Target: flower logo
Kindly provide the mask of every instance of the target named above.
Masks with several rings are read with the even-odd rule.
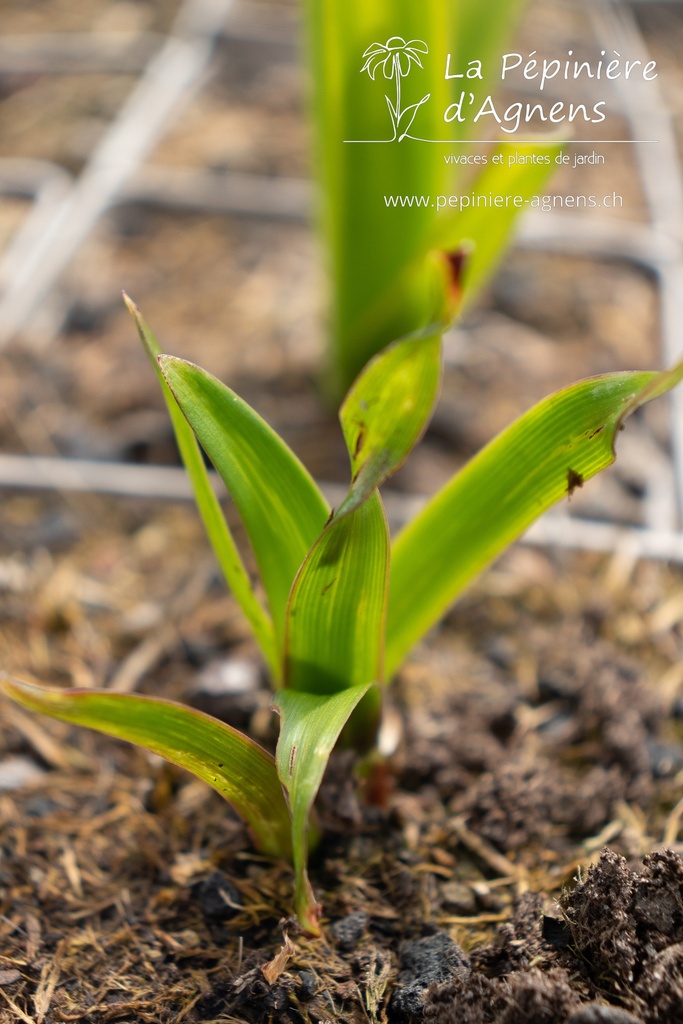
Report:
[[[419,107],[430,98],[429,93],[418,102],[401,108],[401,79],[407,77],[413,64],[423,68],[420,56],[428,53],[428,46],[424,41],[415,39],[408,41],[399,36],[393,36],[384,43],[372,43],[363,54],[365,60],[360,73],[367,71],[373,82],[378,70],[382,68],[385,80],[395,80],[396,97],[394,102],[385,94],[392,122],[393,137],[390,141],[403,141],[407,136]]]
[[[384,44],[374,43],[364,51],[363,57],[367,58],[360,72],[366,71],[374,81],[378,67],[383,67],[384,77],[388,79],[408,76],[411,62],[416,63],[419,67],[423,67],[418,54],[428,54],[427,44],[420,40],[413,40],[406,42],[402,37],[393,36]]]

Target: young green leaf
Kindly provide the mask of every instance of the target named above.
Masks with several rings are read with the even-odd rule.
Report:
[[[683,378],[683,362],[670,371],[660,373],[644,372],[616,373],[584,380],[545,399],[516,421],[476,455],[398,536],[393,549],[387,629],[386,675],[395,671],[413,644],[435,623],[469,582],[546,509],[614,461],[614,437],[627,416],[644,403],[669,390]]]
[[[298,459],[272,429],[237,395],[211,375],[190,363],[168,356],[161,356],[159,362],[164,378],[197,437],[225,483],[239,512],[250,540],[268,598],[279,648],[282,644],[287,601],[296,573],[324,526],[329,514],[329,507],[315,483]]]
[[[292,839],[295,874],[295,905],[298,919],[308,935],[319,935],[320,908],[316,901],[308,878],[307,867],[311,809],[320,785],[330,755],[345,724],[373,683],[369,682],[328,696],[282,690],[272,704],[281,716],[281,728],[276,754],[277,773],[288,795],[292,817]]]
[[[161,386],[172,423],[179,451],[192,486],[197,507],[213,549],[227,582],[249,623],[260,646],[274,679],[279,680],[281,670],[276,648],[273,624],[254,592],[252,585],[209,479],[205,463],[193,431],[174,398],[161,372],[158,361],[161,350],[157,341],[136,305],[124,294],[125,301]]]
[[[9,678],[5,673],[0,673],[0,691],[25,708],[74,724],[81,725],[138,744],[189,771],[216,789],[235,809],[247,824],[259,849],[269,856],[291,859],[291,831],[290,816],[272,756],[245,735],[206,714],[169,701],[136,695],[116,694],[101,690],[79,690],[50,688]]]
[[[379,494],[375,491],[365,503],[343,518],[332,518],[304,562],[293,586],[287,613],[285,686],[310,693],[328,694],[382,679],[383,633],[386,611],[389,547],[387,524]]]
[[[408,338],[395,343],[384,350],[368,364],[352,387],[340,411],[340,419],[351,462],[352,482],[349,494],[336,514],[336,519],[346,515],[365,501],[376,487],[399,468],[424,431],[438,393],[441,375],[441,333],[435,330],[422,336]]]

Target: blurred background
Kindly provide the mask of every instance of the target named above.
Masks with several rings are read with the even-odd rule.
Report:
[[[194,360],[230,384],[280,430],[318,478],[339,485],[347,473],[338,428],[318,399],[316,379],[324,344],[325,277],[310,225],[312,196],[297,4],[290,0],[265,4],[243,0],[6,0],[0,12],[0,581],[5,607],[1,628],[12,669],[67,675],[88,684],[118,677],[120,657],[144,649],[119,686],[130,688],[170,641],[155,635],[161,622],[183,620],[187,645],[241,642],[244,633],[227,601],[203,603],[217,580],[191,506],[160,394],[120,297],[123,288],[137,301],[166,351]],[[678,154],[683,126],[682,10],[677,1],[531,2],[513,50],[548,54],[608,49],[658,61],[657,83],[582,84],[587,99],[610,98],[609,136],[593,125],[594,137],[631,140],[621,145],[570,145],[570,161],[549,184],[552,195],[619,193],[624,201],[619,209],[531,211],[521,225],[518,241],[475,311],[448,336],[444,394],[428,438],[395,483],[388,505],[396,522],[406,515],[413,497],[430,493],[498,430],[548,392],[591,373],[669,365],[683,349],[683,195]],[[531,533],[538,541],[683,559],[679,506],[683,460],[681,398],[652,405],[629,427],[616,472],[599,479]],[[45,653],[45,624],[65,634],[59,658]],[[576,97],[576,85],[558,82],[548,88],[553,98]],[[574,165],[574,154],[604,153],[605,165]],[[88,624],[99,616],[108,621],[108,639],[96,639]]]

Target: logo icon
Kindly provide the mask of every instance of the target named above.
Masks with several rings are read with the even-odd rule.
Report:
[[[384,79],[388,82],[395,80],[395,97],[393,102],[389,95],[385,95],[391,120],[393,134],[391,139],[381,140],[387,142],[402,141],[407,137],[418,110],[430,97],[430,92],[417,102],[402,107],[402,79],[407,78],[413,64],[423,68],[420,56],[428,54],[428,46],[424,41],[416,39],[408,41],[399,36],[393,36],[384,43],[372,43],[363,54],[365,60],[360,73],[367,71],[373,82],[378,71],[382,69]]]

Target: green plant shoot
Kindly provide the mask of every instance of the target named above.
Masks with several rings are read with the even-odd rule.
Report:
[[[140,744],[199,776],[224,795],[246,822],[258,848],[272,856],[292,860],[295,874],[294,906],[303,931],[312,937],[320,932],[320,911],[307,874],[307,856],[319,836],[313,805],[329,757],[341,734],[361,751],[372,748],[381,709],[381,692],[411,647],[436,622],[472,579],[542,512],[613,461],[615,436],[626,417],[641,405],[669,390],[683,378],[683,362],[669,372],[616,373],[584,380],[545,399],[504,431],[466,465],[390,543],[379,487],[402,464],[426,427],[438,392],[441,364],[439,329],[395,342],[372,360],[358,378],[342,406],[340,418],[350,458],[351,480],[347,497],[333,514],[306,469],[266,423],[227,387],[193,364],[167,356],[157,357],[164,387],[184,416],[173,413],[173,423],[211,543],[268,663],[273,662],[274,706],[282,720],[275,758],[231,727],[169,701],[106,692],[53,689],[0,676],[0,690],[24,707]],[[235,501],[255,556],[268,609],[259,602],[209,484],[196,441],[205,449]],[[141,315],[130,305],[146,350],[155,353],[156,345]]]
[[[505,43],[516,26],[524,4],[518,0],[492,0],[483,16],[479,0],[424,0],[420,4],[407,0],[305,0],[306,47],[310,66],[315,172],[318,188],[317,217],[330,283],[328,368],[323,382],[328,393],[338,399],[370,358],[390,342],[447,318],[449,287],[433,258],[434,251],[471,249],[476,255],[460,288],[469,303],[498,261],[517,217],[550,175],[559,148],[545,140],[515,147],[523,160],[507,170],[507,147],[500,149],[506,164],[497,164],[490,137],[482,155],[473,145],[487,130],[505,137],[493,117],[474,123],[470,115],[455,116],[456,105],[473,96],[466,109],[474,112],[499,83],[498,67]],[[474,202],[488,194],[517,201],[500,209]],[[476,156],[477,164],[463,162]]]

